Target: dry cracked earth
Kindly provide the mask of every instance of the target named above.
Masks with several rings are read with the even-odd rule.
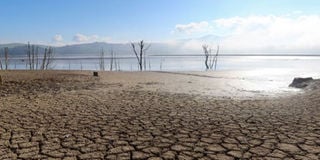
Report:
[[[154,160],[181,159],[185,160],[202,159],[230,160],[235,159],[265,159],[269,160],[286,159],[320,159],[320,101],[319,92],[309,93],[286,98],[251,100],[218,99],[196,95],[164,93],[140,90],[134,87],[126,88],[119,84],[101,84],[94,86],[90,83],[82,83],[78,82],[68,83],[69,88],[61,84],[66,82],[55,83],[51,81],[49,87],[45,81],[38,82],[37,85],[32,85],[35,81],[30,84],[17,84],[19,93],[12,93],[8,90],[1,89],[0,118],[0,159],[145,159]],[[14,82],[7,82],[2,85],[9,85]],[[46,90],[35,89],[46,87]],[[78,88],[69,87],[73,85]]]

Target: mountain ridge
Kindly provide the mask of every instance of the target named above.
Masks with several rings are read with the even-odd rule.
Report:
[[[124,56],[131,55],[133,54],[132,49],[129,43],[111,43],[99,42],[95,42],[93,43],[89,43],[79,44],[60,46],[51,46],[54,48],[55,54],[60,56],[85,55],[93,55],[95,56],[100,55],[101,51],[104,50],[104,52],[109,53],[112,49],[117,55]],[[183,49],[178,45],[171,45],[164,43],[150,43],[151,46],[149,50],[148,48],[147,54],[159,55],[162,54],[169,54],[181,52],[185,53],[187,52],[192,53],[196,53],[192,50]],[[13,54],[13,56],[17,56],[26,55],[27,44],[19,43],[9,43],[7,44],[0,44],[0,53],[4,52],[3,51],[3,48],[8,47],[9,49],[9,53]],[[44,45],[40,45],[34,44],[43,50],[46,46]]]

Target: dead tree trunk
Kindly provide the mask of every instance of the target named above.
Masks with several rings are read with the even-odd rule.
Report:
[[[5,70],[8,70],[9,62],[9,50],[7,46],[4,50],[6,51],[4,51],[5,53]]]
[[[212,69],[216,70],[217,66],[217,62],[219,53],[219,46],[217,46],[217,50],[215,55],[212,55],[212,49],[208,47],[210,46],[207,45],[203,45],[202,47],[204,52],[205,58],[205,62],[206,70],[212,70]]]
[[[41,70],[45,70],[46,63],[47,59],[47,54],[48,50],[49,49],[45,48],[43,59],[42,58]]]
[[[35,62],[36,64],[35,65],[35,69],[38,70],[39,68],[39,48],[37,45],[35,53],[35,60],[36,58]]]
[[[1,58],[1,54],[0,56],[0,69],[3,70],[3,66]]]
[[[51,69],[49,68],[51,64],[52,65],[54,58],[54,52],[52,47],[48,47],[47,57],[46,60],[47,58],[46,62],[45,67],[46,70]]]
[[[148,45],[146,46],[143,40],[139,42],[138,41],[137,45],[139,49],[138,52],[136,48],[137,48],[135,44],[133,43],[131,43],[131,46],[136,57],[138,62],[140,72],[141,71],[142,71],[144,67],[146,70],[146,61],[145,63],[146,59],[145,56],[146,52],[150,47],[150,45]]]
[[[113,69],[114,57],[114,53],[112,49],[111,51],[110,64],[110,71],[114,70]]]
[[[52,47],[47,47],[49,48],[45,48],[44,56],[43,57],[41,66],[41,70],[46,70],[51,69],[49,68],[51,64],[52,65],[54,58],[54,52]]]
[[[105,70],[105,60],[104,51],[102,48],[100,55],[100,59],[99,63],[100,67],[100,70],[103,71]]]
[[[32,45],[31,58],[31,69],[34,70],[35,70],[35,47],[36,46]]]
[[[120,71],[121,71],[120,58],[119,58],[117,63],[118,67],[117,66],[119,72]]]
[[[214,67],[216,71],[218,59],[218,55],[220,50],[220,48],[218,44],[216,53],[215,58],[215,62],[214,60],[215,67]]]
[[[146,55],[144,55],[144,70],[146,70]]]
[[[210,50],[208,45],[203,45],[202,47],[204,52],[205,58],[205,64],[206,70],[208,70],[210,65],[208,64],[209,56],[210,56],[209,51]]]
[[[44,48],[44,53],[42,58],[41,55],[39,53],[40,48],[39,47],[35,45],[30,45],[32,44],[28,43],[26,49],[27,58],[26,63],[26,69],[32,70],[36,70],[40,69],[41,70],[45,70],[49,69],[52,64],[54,60],[54,51],[52,47],[50,47]]]
[[[31,48],[32,48],[29,42],[28,41],[27,50],[27,54],[28,60],[27,64],[28,64],[30,70],[32,70],[32,63],[31,56],[32,52],[31,54],[32,50]]]

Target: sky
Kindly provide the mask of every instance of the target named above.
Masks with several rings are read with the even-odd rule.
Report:
[[[185,47],[198,47],[203,43],[218,44],[230,50],[242,50],[246,51],[255,50],[311,51],[320,50],[320,11],[320,0],[315,0],[0,0],[0,43],[12,43],[16,42],[23,43],[29,42],[42,44],[59,45],[98,42],[124,43],[143,39],[149,42],[162,42],[174,44],[183,41]]]

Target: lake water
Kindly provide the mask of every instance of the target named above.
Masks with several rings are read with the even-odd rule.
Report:
[[[250,71],[251,75],[257,74],[256,76],[264,77],[268,76],[278,80],[285,78],[290,78],[300,76],[307,77],[305,76],[319,77],[320,71],[320,56],[219,56],[217,66],[217,71]],[[180,71],[205,71],[204,56],[151,56],[146,59],[146,71],[168,71],[173,72]],[[95,57],[86,58],[82,57],[73,58],[63,57],[56,57],[53,64],[51,66],[52,69],[63,70],[100,70],[99,63],[99,58]],[[137,61],[136,57],[122,57],[116,59],[117,65],[113,65],[113,70],[128,71],[138,71]],[[26,60],[19,58],[9,60],[10,62],[9,69],[26,69]],[[110,70],[110,59],[105,57],[105,70]]]
[[[203,56],[151,56],[147,58],[146,67],[148,71],[160,71],[177,72],[188,75],[194,73],[204,75],[210,79],[208,80],[219,79],[224,81],[229,88],[236,88],[241,90],[245,90],[255,95],[259,93],[263,95],[275,95],[275,93],[285,93],[293,91],[288,86],[294,77],[307,77],[320,78],[320,56],[219,56],[217,67],[217,71],[213,72],[200,72],[205,71],[204,58]],[[99,58],[73,58],[57,57],[51,67],[58,70],[100,70],[99,63]],[[118,68],[114,66],[113,69],[124,71],[138,71],[137,59],[134,57],[123,57],[116,59]],[[26,60],[16,58],[18,59],[11,59],[9,69],[26,69]],[[110,70],[110,59],[106,58],[105,61],[105,66],[106,70]]]
[[[217,70],[240,70],[263,69],[295,69],[300,70],[300,69],[313,71],[319,67],[320,63],[320,56],[219,56],[217,66]],[[146,66],[147,70],[156,71],[205,71],[204,56],[151,56],[146,59]],[[57,57],[52,65],[52,69],[65,70],[100,70],[99,63],[99,58],[73,58]],[[123,57],[116,59],[117,65],[117,70],[126,71],[138,71],[137,59],[134,57]],[[20,59],[11,59],[9,69],[26,69],[26,60]],[[105,57],[105,66],[106,70],[110,70],[110,59]]]

